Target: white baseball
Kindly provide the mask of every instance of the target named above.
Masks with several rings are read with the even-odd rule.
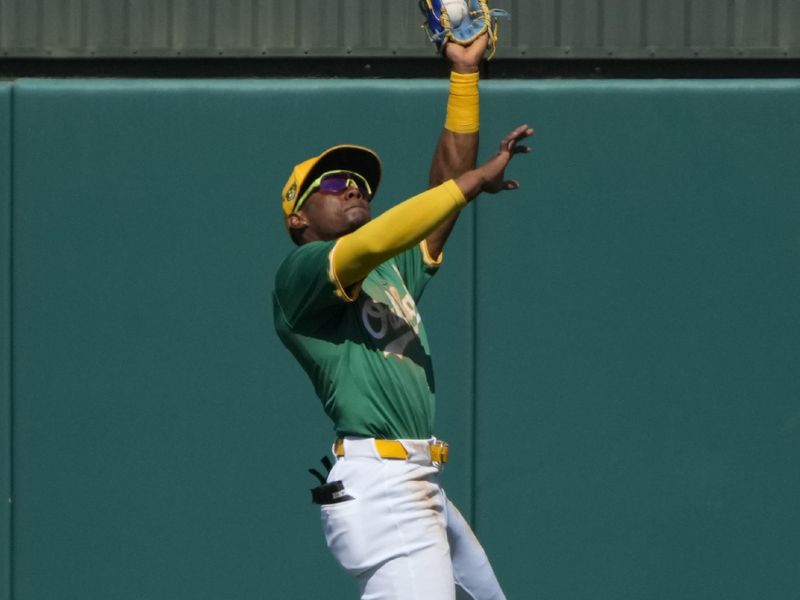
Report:
[[[443,6],[445,9],[449,18],[451,26],[455,28],[459,26],[468,13],[468,6],[466,0],[443,0]]]

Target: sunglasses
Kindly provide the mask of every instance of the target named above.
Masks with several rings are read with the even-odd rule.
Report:
[[[340,194],[352,187],[357,187],[363,196],[369,201],[372,197],[372,190],[365,178],[359,174],[348,171],[328,171],[312,182],[306,190],[297,200],[292,212],[298,212],[301,208],[303,204],[314,192],[319,191],[325,194]]]

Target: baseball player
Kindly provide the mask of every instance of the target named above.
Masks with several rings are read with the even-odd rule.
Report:
[[[307,373],[338,435],[332,447],[337,462],[311,496],[320,507],[322,526],[329,549],[341,566],[357,579],[362,599],[453,600],[457,586],[477,600],[505,599],[487,557],[470,528],[438,483],[440,467],[447,461],[448,446],[433,436],[434,392],[431,357],[417,302],[443,259],[443,248],[461,209],[480,194],[517,189],[518,182],[505,179],[504,170],[515,155],[531,150],[521,142],[534,132],[525,124],[505,136],[496,155],[476,169],[479,125],[478,66],[487,46],[486,34],[467,47],[448,43],[444,50],[452,65],[446,121],[433,155],[429,189],[371,220],[370,203],[378,188],[382,169],[378,156],[366,147],[339,145],[295,166],[282,192],[282,205],[290,236],[297,246],[279,266],[273,294],[276,332]]]

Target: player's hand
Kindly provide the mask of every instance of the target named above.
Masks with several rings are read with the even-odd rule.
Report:
[[[478,196],[481,192],[496,193],[501,191],[518,189],[520,185],[518,181],[505,179],[505,170],[512,158],[518,154],[530,153],[531,148],[520,142],[533,135],[534,130],[527,125],[521,125],[504,137],[496,154],[478,168],[465,172],[458,176],[454,180],[468,202]]]
[[[447,43],[444,50],[445,55],[450,61],[452,65],[452,70],[461,73],[472,73],[478,71],[480,63],[486,51],[489,39],[488,33],[484,33],[468,46],[463,46],[454,42]]]
[[[535,131],[526,124],[516,128],[504,137],[496,154],[479,168],[482,178],[481,192],[496,193],[501,191],[518,189],[520,185],[517,180],[505,180],[505,170],[513,157],[517,155],[531,152],[531,148],[520,143],[532,135]]]

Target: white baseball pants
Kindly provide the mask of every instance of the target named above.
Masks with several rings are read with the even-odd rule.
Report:
[[[475,600],[506,600],[483,549],[467,523],[439,486],[439,468],[430,461],[429,440],[401,440],[409,455],[407,460],[385,459],[378,455],[372,438],[344,438],[345,457],[338,458],[327,481],[340,480],[353,500],[320,506],[321,520],[328,547],[344,569],[357,578],[362,600],[456,600],[456,585]]]

